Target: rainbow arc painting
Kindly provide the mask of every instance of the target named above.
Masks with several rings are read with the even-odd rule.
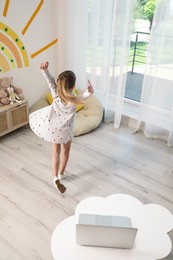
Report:
[[[57,43],[58,39],[55,39],[51,42],[41,48],[30,55],[28,55],[27,51],[24,44],[21,39],[14,30],[4,23],[0,21],[0,73],[3,73],[9,71],[13,69],[27,67],[29,66],[29,61],[30,57],[31,59],[35,57],[53,45]],[[21,32],[23,36],[24,35],[33,22],[44,3],[44,0],[40,0],[39,4],[38,5],[28,21],[24,27]],[[5,3],[2,16],[7,17],[8,13],[8,9],[10,5],[10,0],[6,0]]]

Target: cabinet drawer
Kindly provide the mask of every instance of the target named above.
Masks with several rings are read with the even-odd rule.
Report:
[[[0,136],[4,135],[4,134],[8,133],[8,132],[10,129],[9,115],[8,111],[6,112],[4,112],[0,113]]]
[[[28,122],[28,104],[26,103],[22,105],[21,105],[10,110],[10,114],[11,128],[12,130],[24,125],[26,125]]]

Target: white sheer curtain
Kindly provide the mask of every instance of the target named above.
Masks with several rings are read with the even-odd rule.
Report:
[[[130,45],[133,10],[134,6],[134,0],[57,0],[57,20],[59,40],[58,53],[58,64],[59,70],[72,69],[76,73],[78,81],[77,84],[80,89],[86,87],[87,81],[89,78],[95,88],[95,94],[99,97],[105,108],[105,121],[114,121],[115,128],[118,128],[120,123],[125,89],[128,57]]]
[[[157,2],[149,44],[148,54],[144,77],[140,107],[139,114],[138,129],[143,129],[144,133],[148,137],[157,138],[161,138],[167,140],[168,146],[173,146],[173,0],[159,0]]]
[[[106,90],[105,95],[106,99],[105,106],[105,122],[114,121],[115,128],[118,128],[120,124],[123,109],[124,97],[128,67],[128,61],[130,45],[132,26],[132,20],[134,8],[134,1],[129,1],[121,0],[123,1],[117,0],[119,1],[113,1],[114,3],[112,15],[112,29],[111,33],[110,44],[109,59],[105,67],[107,68],[106,81]]]

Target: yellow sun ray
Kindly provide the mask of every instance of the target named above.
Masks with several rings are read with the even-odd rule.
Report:
[[[32,54],[31,53],[31,58],[33,58],[39,54],[53,45],[59,40],[57,39],[56,39],[50,43],[42,48],[36,52]]]
[[[11,0],[6,0],[3,13],[3,16],[6,17],[9,5],[10,1]]]
[[[24,35],[32,22],[37,14],[41,8],[44,2],[44,0],[40,0],[40,2],[38,6],[37,7],[29,20],[25,26],[22,31],[23,36]]]

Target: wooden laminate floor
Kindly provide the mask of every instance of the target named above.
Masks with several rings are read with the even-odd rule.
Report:
[[[173,148],[168,148],[163,141],[146,139],[142,133],[132,134],[128,128],[123,126],[118,130],[114,129],[112,124],[102,124],[99,128],[88,134],[75,138],[72,147],[70,157],[66,171],[68,176],[64,183],[67,187],[67,191],[64,196],[59,195],[52,183],[51,172],[51,144],[43,141],[36,136],[30,129],[22,128],[0,138],[0,260],[53,260],[50,248],[50,242],[52,233],[57,224],[65,218],[74,214],[75,208],[79,201],[90,196],[106,196],[115,193],[125,193],[136,197],[144,203],[155,203],[164,206],[173,213]],[[170,255],[166,259],[173,259],[173,250]],[[170,235],[173,243],[173,231]]]

